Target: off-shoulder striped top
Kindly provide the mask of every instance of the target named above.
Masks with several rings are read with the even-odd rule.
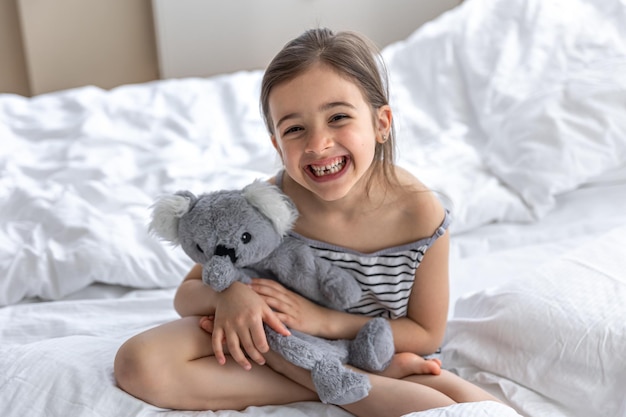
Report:
[[[361,314],[373,317],[377,316],[394,319],[400,317],[406,316],[409,298],[413,285],[416,271],[420,264],[426,252],[438,238],[444,234],[450,223],[450,214],[446,211],[444,219],[433,235],[410,243],[388,248],[372,253],[363,253],[346,248],[311,239],[294,232],[289,233],[294,237],[303,241],[315,251],[318,256],[331,261],[338,266],[351,272],[357,278],[362,290],[362,295],[360,301],[347,311],[352,313]],[[280,173],[277,177],[277,186],[282,186]]]

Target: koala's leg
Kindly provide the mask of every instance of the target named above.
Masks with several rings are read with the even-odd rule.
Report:
[[[350,404],[362,399],[368,395],[371,385],[367,375],[355,372],[345,367],[338,358],[326,357],[317,362],[311,371],[311,375],[319,398],[324,403],[339,405]]]
[[[368,376],[353,371],[345,367],[342,362],[347,360],[349,353],[349,342],[345,340],[327,340],[292,330],[292,336],[283,336],[277,333],[267,326],[265,326],[268,342],[271,348],[293,364],[300,367],[311,371],[311,375],[319,397],[322,402],[339,405],[352,403],[366,397],[371,387]]]
[[[361,369],[369,371],[382,371],[389,365],[395,352],[393,334],[389,322],[383,318],[374,318],[364,325],[359,332],[354,340],[350,342],[349,351],[348,363]]]
[[[278,353],[290,362],[304,369],[311,370],[314,366],[324,356],[324,351],[312,344],[309,338],[313,338],[313,336],[305,335],[307,338],[301,337],[302,333],[292,330],[292,336],[284,336],[277,333],[265,324],[265,329],[269,345],[272,350]]]

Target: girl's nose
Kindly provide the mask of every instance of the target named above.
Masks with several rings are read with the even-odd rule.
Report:
[[[308,153],[321,153],[325,150],[331,147],[333,143],[332,135],[330,131],[323,129],[322,129],[311,132],[309,138],[307,142],[306,151]]]

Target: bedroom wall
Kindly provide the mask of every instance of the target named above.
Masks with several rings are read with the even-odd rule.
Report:
[[[421,25],[459,4],[460,0],[394,0],[390,2],[375,0],[231,0],[225,3],[212,0],[153,0],[160,73],[163,78],[199,76],[208,76],[245,69],[263,69],[286,41],[312,27],[328,27],[334,30],[354,30],[365,34],[381,48],[392,42],[405,38]]]
[[[28,95],[29,89],[24,56],[18,18],[17,6],[15,0],[0,0],[0,92]]]
[[[151,0],[0,0],[0,93],[14,93],[28,96],[86,85],[95,85],[107,89],[122,84],[150,81],[158,78],[158,66],[151,4]]]
[[[32,95],[73,87],[92,84],[106,89],[125,83],[133,83],[155,80],[158,76],[151,4],[149,0],[56,0],[52,1],[30,0],[18,0],[18,9],[23,39],[30,91]]]
[[[153,20],[152,0],[0,0],[0,93],[13,93],[29,96],[86,85],[93,85],[107,89],[123,84],[146,82],[159,78],[159,64],[157,54],[157,42]],[[420,7],[409,14],[415,17],[415,26],[458,4],[461,0],[414,0]],[[229,5],[211,0],[201,0],[224,12],[233,9]],[[382,37],[389,29],[389,23],[382,22],[380,26],[368,25],[374,33],[380,32]],[[319,0],[292,0],[302,7],[312,7]],[[233,19],[226,16],[227,27],[242,27],[230,23]],[[179,0],[168,0],[169,4],[176,5]],[[277,44],[268,49],[274,51],[281,45]],[[240,68],[226,67],[225,71]]]

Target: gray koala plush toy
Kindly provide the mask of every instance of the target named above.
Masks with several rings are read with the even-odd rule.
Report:
[[[323,306],[340,310],[346,310],[361,298],[361,290],[355,278],[350,273],[315,255],[311,248],[300,240],[287,235],[298,215],[296,208],[288,197],[277,187],[266,182],[257,180],[240,190],[221,190],[196,196],[187,190],[159,198],[153,206],[150,230],[162,239],[182,248],[191,259],[203,266],[202,281],[220,293],[236,281],[247,283],[254,276],[272,278],[288,288]],[[369,371],[381,371],[387,367],[394,353],[393,335],[388,320],[376,317],[363,326],[354,340],[329,340],[292,330],[290,336],[280,335],[265,324],[265,330],[270,347],[292,363],[310,371],[321,402],[341,405],[355,402],[367,396],[371,385],[367,376],[344,367],[345,363]]]

